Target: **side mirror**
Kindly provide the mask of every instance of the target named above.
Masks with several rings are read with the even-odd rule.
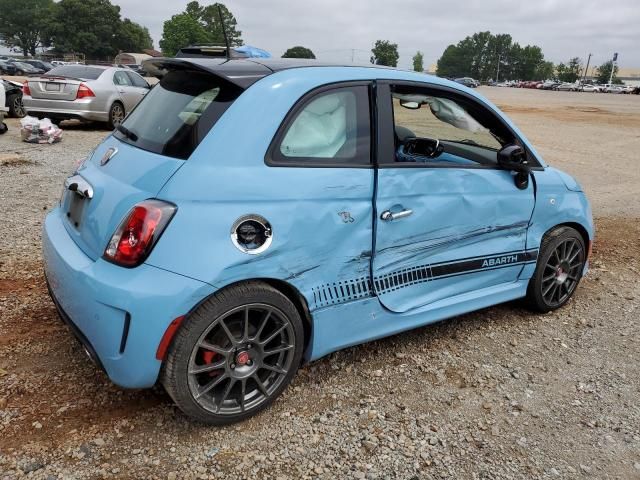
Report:
[[[505,169],[518,172],[528,172],[529,168],[527,160],[526,153],[523,148],[518,145],[508,145],[498,152],[497,157],[498,165]]]
[[[403,100],[400,100],[400,105],[405,108],[413,110],[416,110],[421,108],[421,104],[419,102]]]

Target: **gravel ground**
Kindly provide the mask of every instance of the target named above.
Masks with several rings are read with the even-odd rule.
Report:
[[[640,170],[637,165],[640,148],[640,97],[486,88],[481,91],[505,109],[551,163],[576,175],[591,196],[598,227],[591,272],[566,308],[544,316],[528,313],[517,303],[501,305],[362,346],[353,347],[306,366],[273,407],[244,423],[221,429],[192,424],[173,405],[163,390],[125,391],[114,386],[86,360],[84,354],[57,317],[43,283],[40,250],[40,229],[43,215],[56,204],[64,177],[108,132],[92,126],[67,125],[61,145],[39,146],[20,144],[15,120],[10,122],[11,131],[0,138],[0,428],[0,478],[112,478],[183,479],[204,478],[437,478],[640,478],[640,349],[638,339],[640,260]]]

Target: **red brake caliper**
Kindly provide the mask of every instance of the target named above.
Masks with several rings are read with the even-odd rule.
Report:
[[[202,356],[204,364],[210,364],[219,361],[219,357],[222,357],[218,353],[209,351],[202,352]],[[216,370],[212,371],[207,374],[212,377],[220,375],[220,371]]]

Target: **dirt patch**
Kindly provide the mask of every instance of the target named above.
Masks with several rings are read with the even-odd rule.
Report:
[[[21,166],[32,165],[35,163],[25,158],[18,154],[0,154],[0,166],[7,167],[12,167]]]

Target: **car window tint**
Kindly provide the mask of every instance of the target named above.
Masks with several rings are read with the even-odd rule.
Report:
[[[139,75],[133,72],[126,72],[131,81],[132,85],[136,87],[144,88],[148,88],[148,83]]]
[[[277,150],[277,160],[309,162],[324,160],[334,163],[370,163],[370,130],[368,90],[366,86],[340,88],[321,93],[306,102],[288,125]]]
[[[129,77],[126,73],[122,71],[118,71],[114,73],[114,75],[113,80],[115,85],[122,86],[132,86],[132,83]]]
[[[118,130],[113,134],[122,141],[142,149],[176,158],[187,159],[223,114],[242,92],[242,89],[213,75],[192,71],[170,71],[161,80],[145,97],[121,124],[131,133],[128,135]]]
[[[47,73],[47,76],[56,76],[78,78],[85,80],[97,80],[105,71],[105,69],[81,65],[62,65],[54,68]]]

